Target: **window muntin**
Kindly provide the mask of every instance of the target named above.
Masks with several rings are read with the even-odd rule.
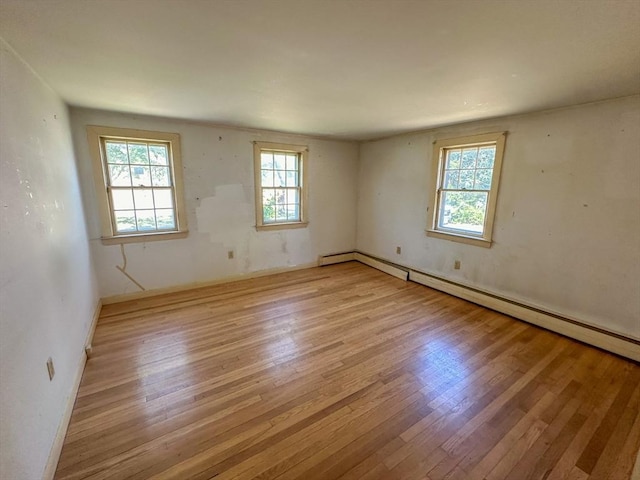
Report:
[[[103,242],[108,243],[155,240],[180,233],[186,236],[186,217],[182,200],[179,135],[175,134],[105,127],[89,126],[88,130],[91,153],[94,158],[95,176],[102,218]]]
[[[434,156],[437,160],[434,186],[435,196],[433,203],[430,207],[431,221],[427,233],[434,236],[486,246],[490,246],[497,192],[505,136],[504,132],[476,136],[435,141]]]
[[[254,153],[256,177],[256,228],[288,228],[306,225],[306,196],[305,167],[307,151],[306,146],[265,143],[256,143]]]

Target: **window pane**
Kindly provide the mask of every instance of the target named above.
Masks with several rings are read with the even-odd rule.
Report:
[[[274,156],[274,168],[277,169],[284,170],[286,165],[286,160],[285,162],[286,157],[285,154],[279,153],[275,153]]]
[[[134,209],[132,189],[111,189],[113,209],[116,210],[130,210]]]
[[[145,209],[154,209],[153,195],[151,189],[135,189],[134,192],[135,206],[136,210]]]
[[[460,170],[459,187],[457,188],[464,189],[474,189],[474,170]]]
[[[286,158],[286,169],[289,170],[297,170],[298,168],[297,163],[298,165],[298,159],[297,155],[287,155]]]
[[[149,231],[156,230],[155,214],[153,210],[136,210],[137,228],[140,231]]]
[[[456,189],[458,188],[458,184],[459,170],[455,170],[451,171],[445,171],[444,188],[449,189]]]
[[[475,177],[475,189],[483,189],[490,190],[491,186],[492,178],[492,173],[493,173],[492,169],[477,169]]]
[[[168,208],[174,208],[172,189],[153,189],[154,202],[155,208],[161,208],[159,209]]]
[[[277,189],[275,192],[275,203],[278,205],[283,205],[287,203],[286,200],[286,190],[284,189]]]
[[[275,222],[275,210],[273,206],[274,205],[264,205],[263,208],[263,221],[264,223]]]
[[[109,169],[110,185],[115,186],[131,186],[131,182],[130,169],[129,165],[109,165]]]
[[[146,166],[138,166],[132,165],[131,168],[132,178],[132,182],[133,186],[151,186],[150,167]]]
[[[290,221],[300,221],[299,209],[299,205],[298,204],[294,204],[292,205],[288,205],[287,208],[287,220]]]
[[[287,187],[291,187],[298,186],[298,172],[294,171],[287,171],[286,174],[286,185]]]
[[[465,233],[481,235],[484,229],[484,223],[486,212],[488,194],[483,192],[443,192],[441,204],[439,213],[438,226],[442,228],[457,230]]]
[[[288,189],[287,192],[287,196],[286,203],[290,204],[299,203],[300,203],[299,198],[299,190],[297,189]]]
[[[115,142],[111,141],[106,141],[105,145],[107,161],[109,163],[124,164],[128,163],[127,148],[126,143]]]
[[[169,167],[161,167],[151,166],[151,173],[152,181],[154,186],[170,186],[171,184],[169,171]]]
[[[165,145],[149,145],[149,151],[150,161],[152,165],[169,165],[168,159],[168,155],[167,148]]]
[[[118,211],[114,212],[115,219],[116,225],[116,231],[119,233],[136,231],[135,211],[131,210],[129,211]]]
[[[129,157],[129,162],[132,164],[142,164],[146,165],[149,164],[149,159],[147,149],[147,144],[133,143],[128,143]]]
[[[278,204],[277,206],[276,204],[276,221],[286,221],[287,219],[287,210],[286,205],[282,205]]]
[[[263,170],[262,173],[262,178],[261,182],[263,187],[270,187],[274,186],[273,170]]]
[[[495,158],[496,148],[495,146],[491,146],[487,147],[480,147],[478,155],[478,161],[477,168],[493,168]]]
[[[478,149],[476,148],[466,149],[462,150],[462,155],[461,168],[466,169],[470,169],[475,167],[476,162],[476,158]]]
[[[175,229],[175,224],[174,211],[171,209],[161,209],[157,210],[156,209],[157,227],[159,229]]]
[[[286,184],[286,172],[282,170],[275,170],[274,173],[274,186],[279,187],[284,187]]]
[[[264,169],[273,169],[273,153],[269,152],[262,152],[261,155],[261,168]]]
[[[450,150],[448,151],[447,152],[447,157],[446,168],[449,169],[460,168],[461,150]]]
[[[263,221],[266,222],[271,221],[271,222],[275,221],[275,189],[263,189]]]

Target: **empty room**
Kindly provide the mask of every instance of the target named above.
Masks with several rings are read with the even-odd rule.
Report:
[[[0,478],[4,480],[237,479],[640,480],[640,1],[625,0],[0,0]]]

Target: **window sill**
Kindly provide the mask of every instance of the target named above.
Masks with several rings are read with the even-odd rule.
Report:
[[[481,238],[446,232],[431,230],[426,230],[427,236],[431,237],[438,238],[471,245],[478,246],[486,248],[490,248],[492,244],[492,241]]]
[[[101,239],[103,245],[112,245],[158,241],[186,238],[188,235],[188,230],[183,231],[159,232],[155,233],[141,234],[121,235],[119,236],[103,237]]]
[[[293,222],[289,223],[276,223],[270,224],[256,225],[256,231],[271,230],[294,229],[297,228],[305,228],[308,226],[308,222]]]

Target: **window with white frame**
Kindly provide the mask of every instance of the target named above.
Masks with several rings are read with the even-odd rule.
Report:
[[[122,243],[163,239],[179,234],[186,235],[186,220],[182,196],[179,134],[90,126],[88,132],[90,147],[94,161],[95,178],[102,218],[103,242],[108,243]]]
[[[275,229],[303,227],[307,225],[306,207],[307,203],[306,167],[308,150],[306,146],[260,142],[255,142],[254,147],[254,162],[256,193],[256,228],[261,229]]]
[[[427,235],[488,247],[491,245],[494,219],[501,165],[505,142],[506,132],[488,134],[434,141],[434,165],[432,187],[434,194],[429,205],[430,223]]]

